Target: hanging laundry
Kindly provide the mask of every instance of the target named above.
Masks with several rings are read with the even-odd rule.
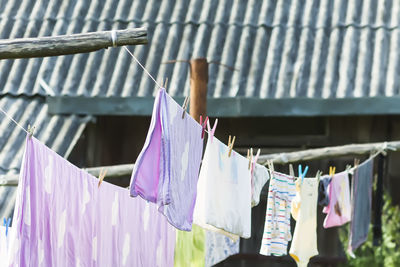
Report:
[[[163,215],[158,212],[156,206],[141,199],[132,199],[127,189],[116,186],[103,181],[99,188],[97,179],[83,170],[76,167],[45,146],[33,137],[27,137],[25,151],[21,171],[13,219],[13,231],[15,228],[15,240],[12,248],[11,266],[173,266],[175,239],[175,229],[171,226]]]
[[[12,240],[14,235],[11,227],[8,227],[0,226],[0,267],[7,267],[9,266],[9,262],[8,258],[11,253],[10,246],[11,246],[13,241]]]
[[[201,267],[205,266],[205,230],[198,226],[194,224],[191,232],[183,231],[177,231],[177,236],[175,250],[174,267]]]
[[[202,128],[191,116],[182,116],[183,110],[166,92],[165,89],[160,89],[154,103],[152,118],[149,131],[143,148],[134,166],[130,184],[130,195],[135,197],[139,195],[144,199],[157,204],[160,212],[164,214],[172,225],[181,230],[190,231],[192,227],[193,215],[193,211],[196,199],[196,189],[203,147]]]
[[[267,255],[272,255],[279,256],[287,254],[287,243],[291,240],[290,223],[291,202],[295,195],[295,188],[294,177],[276,172],[272,172],[270,180],[269,190],[267,202],[267,206],[263,237],[260,252],[260,254]]]
[[[221,233],[225,232],[245,238],[250,238],[251,232],[251,177],[247,159],[236,152],[232,150],[231,156],[228,155],[229,148],[216,138],[209,134],[206,148],[203,160],[197,187],[197,197],[194,215],[194,222],[205,229],[212,230],[216,228],[222,230]],[[210,126],[208,131],[211,132]]]
[[[365,242],[367,238],[371,219],[371,210],[372,192],[373,170],[373,161],[374,160],[370,159],[361,164],[356,168],[354,172],[351,193],[352,191],[351,214],[350,232],[349,241],[349,246],[348,251],[352,254],[354,250],[358,248],[361,244]]]
[[[256,206],[259,204],[261,191],[264,186],[269,179],[269,174],[268,170],[265,166],[255,163],[254,165],[254,169],[253,169],[251,181],[252,185],[252,207]]]
[[[289,250],[290,255],[296,262],[298,267],[306,267],[310,258],[318,254],[317,245],[317,220],[316,215],[317,209],[318,187],[318,178],[307,178],[302,181],[300,180],[296,180],[300,187],[300,197],[301,203],[298,215],[290,251]]]
[[[318,188],[318,203],[319,205],[324,207],[329,205],[329,194],[328,187],[331,182],[331,179],[333,179],[329,176],[323,176],[325,177],[321,177]]]
[[[324,221],[323,226],[325,228],[340,226],[350,221],[351,217],[351,209],[350,194],[349,179],[347,171],[343,171],[345,172],[338,173],[333,176],[329,185],[328,186],[329,202],[328,206],[324,207],[323,212],[327,214]]]
[[[206,231],[206,250],[205,265],[206,267],[213,266],[225,260],[229,257],[233,255],[238,254],[239,252],[240,239],[235,241],[228,237],[219,233],[211,231]]]

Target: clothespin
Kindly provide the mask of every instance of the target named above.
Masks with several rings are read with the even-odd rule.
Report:
[[[347,164],[346,167],[345,171],[347,172],[351,169],[351,165],[349,164]]]
[[[321,175],[322,175],[322,171],[318,170],[316,176],[316,177],[319,183],[320,179]]]
[[[270,177],[272,178],[273,177],[274,169],[273,160],[271,159],[267,161],[268,168],[270,173]]]
[[[3,219],[4,225],[6,228],[5,234],[7,237],[8,233],[8,229],[10,225],[11,221],[11,218],[8,218],[8,220],[5,218]]]
[[[28,125],[28,129],[27,130],[29,134],[29,138],[31,138],[33,136],[35,128],[37,128],[35,126],[31,127],[32,126]]]
[[[184,119],[187,108],[190,100],[189,96],[187,96],[184,101],[184,102],[182,106],[183,111],[182,115],[182,119]]]
[[[355,168],[359,165],[360,161],[360,159],[356,158],[354,160],[354,168]]]
[[[336,168],[337,167],[334,167],[330,166],[329,169],[329,176],[333,176],[335,174]]]
[[[228,150],[229,148],[228,153],[228,157],[232,156],[231,155],[232,150],[234,145],[235,140],[235,136],[234,135],[231,143],[231,135],[229,135],[228,146]]]
[[[248,167],[249,171],[251,167],[251,162],[252,164],[251,160],[252,152],[250,157],[250,149],[247,149],[247,158],[249,161]]]
[[[215,131],[218,123],[218,119],[215,119],[214,125],[212,129],[210,126],[210,120],[207,120],[208,134],[210,138],[211,143],[212,143]]]
[[[200,115],[200,124],[202,128],[202,131],[201,138],[204,139],[204,136],[207,125],[208,120],[209,120],[208,116],[207,115],[203,123],[202,119],[202,115]]]
[[[253,173],[255,166],[257,163],[260,153],[260,149],[258,149],[255,157],[252,156],[252,161],[251,172],[253,175]],[[251,148],[251,153],[253,156],[253,152]]]
[[[293,177],[295,176],[294,169],[292,164],[289,164],[289,175]]]
[[[163,86],[165,90],[167,89],[168,81],[168,77],[166,77],[165,82]]]
[[[98,188],[99,188],[101,184],[104,179],[105,176],[107,172],[107,169],[102,168],[100,171],[99,176]]]
[[[308,168],[307,164],[304,170],[304,172],[302,172],[302,166],[303,165],[299,164],[298,169],[299,175],[298,173],[299,177],[300,179],[301,177],[301,184],[302,184],[307,172],[309,167]]]

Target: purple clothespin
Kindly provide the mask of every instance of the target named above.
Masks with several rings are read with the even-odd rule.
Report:
[[[207,121],[208,133],[210,137],[211,142],[212,142],[216,128],[217,127],[218,119],[215,119],[214,125],[212,129],[210,126],[210,120]]]
[[[204,136],[207,125],[208,120],[209,120],[208,116],[207,115],[203,123],[202,119],[202,115],[200,115],[200,124],[202,127],[202,131],[201,138],[204,139]]]

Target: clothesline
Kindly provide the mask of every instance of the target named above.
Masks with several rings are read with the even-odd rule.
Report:
[[[363,144],[351,144],[347,145],[321,148],[311,149],[299,151],[278,153],[262,155],[259,156],[257,163],[265,165],[270,159],[275,164],[284,164],[333,157],[337,157],[349,155],[360,155],[377,152],[381,153],[385,153],[386,150],[396,151],[400,149],[400,141],[392,141],[390,142],[371,143]],[[129,175],[132,173],[134,164],[124,164],[122,165],[104,166],[84,169],[89,173],[97,177],[102,169],[104,168],[108,170],[107,177],[119,177]],[[0,186],[5,185],[15,186],[18,185],[18,174],[13,174],[1,177],[0,179]],[[136,62],[155,83],[158,88],[163,88],[132,53],[131,51],[124,46],[124,48]],[[7,112],[0,108],[0,111],[6,115],[8,119],[17,125],[22,130],[29,134],[31,133],[22,126],[7,113]]]

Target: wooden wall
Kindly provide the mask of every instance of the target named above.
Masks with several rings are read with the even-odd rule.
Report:
[[[237,151],[245,153],[249,147],[262,148],[262,154],[306,149],[311,148],[359,143],[400,140],[400,116],[365,116],[361,117],[322,117],[300,118],[223,118],[219,120],[216,136],[227,144],[228,135],[236,135],[235,147]],[[97,122],[89,124],[70,157],[71,161],[80,167],[134,163],[144,143],[150,122],[150,117],[128,117],[106,116],[97,118]],[[263,191],[262,201],[259,206],[253,209],[253,230],[252,239],[241,241],[241,254],[233,256],[219,266],[263,266],[267,263],[271,266],[295,266],[294,261],[289,257],[265,257],[258,254],[264,223],[267,185]],[[319,206],[318,211],[318,245],[320,256],[312,260],[312,266],[334,266],[344,260],[344,254],[338,238],[337,229],[322,229],[323,217]],[[385,159],[385,189],[391,193],[396,203],[400,203],[400,195],[393,191],[400,186],[400,163],[400,153],[391,152]],[[354,158],[350,155],[341,158],[318,160],[301,163],[310,165],[309,175],[314,175],[318,169],[328,173],[329,166],[336,166],[338,171],[343,170],[347,164],[352,164]],[[122,186],[128,186],[130,177],[126,177],[117,180],[112,178],[106,180]],[[288,166],[275,166],[281,172],[288,172]]]

